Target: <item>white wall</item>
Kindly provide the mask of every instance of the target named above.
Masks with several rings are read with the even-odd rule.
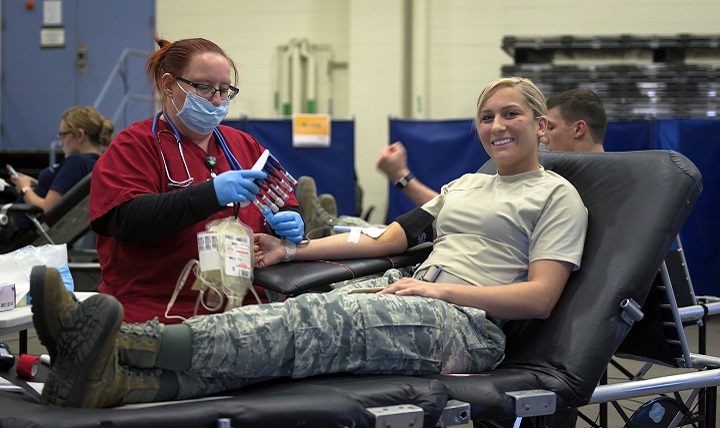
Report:
[[[382,221],[386,207],[386,181],[374,168],[375,153],[388,139],[387,116],[414,116],[432,118],[473,117],[476,98],[484,84],[500,75],[501,65],[512,63],[512,58],[500,49],[503,36],[609,35],[628,34],[638,35],[717,34],[720,17],[720,0],[606,0],[602,2],[580,2],[576,0],[522,0],[510,3],[472,0],[213,0],[202,2],[191,0],[157,0],[157,27],[159,34],[170,40],[198,36],[207,37],[222,46],[239,65],[241,76],[241,93],[231,109],[231,116],[273,117],[274,62],[275,48],[294,38],[307,38],[313,44],[332,44],[337,62],[347,62],[348,68],[335,69],[335,115],[341,117],[354,116],[356,120],[356,166],[361,184],[365,190],[365,206],[376,205],[374,221]],[[406,57],[406,22],[413,22],[414,34],[424,36],[415,42],[415,59]],[[422,94],[422,114],[417,111],[417,94]],[[412,79],[413,92],[406,90],[407,79]],[[415,8],[415,14],[407,13],[410,6]]]
[[[348,53],[348,1],[294,0],[269,1],[265,0],[215,0],[200,2],[192,0],[157,0],[157,30],[159,35],[169,40],[193,37],[203,37],[212,40],[222,47],[236,63],[240,72],[239,95],[231,105],[230,117],[235,118],[243,115],[266,118],[275,116],[273,95],[276,85],[276,54],[278,46],[285,45],[293,38],[308,39],[312,44],[333,46],[336,62],[346,62]],[[335,96],[341,100],[336,107],[335,114],[347,117],[347,69],[334,72],[338,82]],[[323,111],[327,111],[326,103],[321,102],[319,106]],[[325,77],[325,70],[320,67],[320,79]]]

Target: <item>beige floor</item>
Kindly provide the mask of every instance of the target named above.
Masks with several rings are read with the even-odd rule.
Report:
[[[707,350],[708,355],[720,356],[720,318],[715,318],[708,323]],[[45,352],[44,348],[38,341],[34,330],[29,330],[28,335],[28,353],[38,355]],[[629,417],[633,411],[653,397],[646,397],[642,399],[622,401],[620,404]],[[608,416],[609,428],[621,428],[626,424],[615,410],[610,406],[608,410]],[[646,377],[655,377],[667,374],[678,374],[690,370],[680,371],[682,370],[654,366],[648,373]],[[691,352],[697,352],[697,327],[686,328]],[[581,412],[597,423],[599,405],[581,407]],[[619,359],[622,366],[633,374],[643,366],[641,362]],[[14,353],[19,353],[19,342],[17,334],[0,337],[9,344]],[[624,375],[614,367],[610,366],[608,372],[609,383],[620,380],[625,380]],[[576,427],[580,428],[592,426],[583,420],[578,419]],[[716,425],[720,426],[720,418],[717,418]],[[461,428],[471,427],[471,425],[465,425]],[[683,399],[688,393],[682,393]]]

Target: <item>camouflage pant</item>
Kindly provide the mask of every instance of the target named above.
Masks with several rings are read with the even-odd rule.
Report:
[[[180,390],[177,398],[191,398],[237,388],[271,378],[289,376],[297,378],[321,374],[337,373],[422,375],[441,373],[477,373],[494,368],[503,359],[505,339],[501,329],[486,319],[483,310],[454,305],[440,300],[416,296],[381,295],[365,293],[348,293],[353,289],[385,285],[400,275],[395,274],[362,281],[325,293],[307,293],[280,303],[247,306],[216,315],[195,317],[185,323],[191,327],[193,356],[190,370],[178,374]]]

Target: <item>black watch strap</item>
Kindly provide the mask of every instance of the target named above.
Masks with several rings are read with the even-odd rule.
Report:
[[[396,182],[395,185],[398,189],[404,189],[413,178],[415,178],[414,174],[410,172],[405,176]]]

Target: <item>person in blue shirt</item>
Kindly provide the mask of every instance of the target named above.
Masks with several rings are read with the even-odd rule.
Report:
[[[19,172],[9,175],[18,193],[16,202],[35,205],[41,208],[46,212],[58,202],[60,198],[84,177],[91,172],[104,148],[109,144],[113,136],[114,128],[111,120],[102,116],[95,108],[87,106],[78,106],[67,109],[62,115],[58,135],[59,143],[66,157],[60,163],[47,167],[40,172],[37,179]],[[30,227],[30,221],[25,215],[17,215],[14,219],[14,226],[8,229],[5,234],[8,239],[19,231]]]

